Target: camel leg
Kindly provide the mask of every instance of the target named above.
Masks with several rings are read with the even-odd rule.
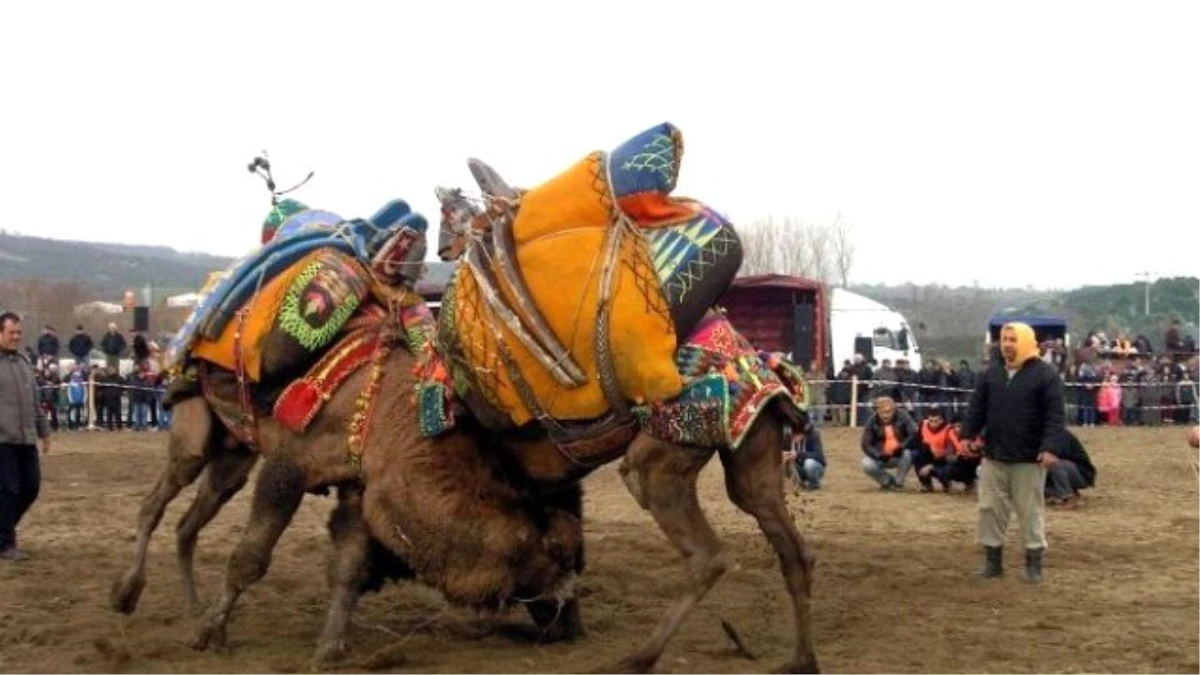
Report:
[[[214,434],[214,425],[206,403],[197,397],[175,405],[173,423],[169,441],[168,462],[151,491],[143,500],[139,513],[134,558],[130,568],[122,578],[114,582],[110,595],[110,605],[116,611],[129,615],[135,611],[145,584],[145,564],[149,542],[167,507],[183,488],[194,482],[207,463]]]
[[[558,602],[545,600],[537,600],[526,604],[526,608],[537,627],[541,629],[538,642],[551,643],[575,640],[586,636],[581,614],[578,597],[572,597],[560,606]],[[539,499],[540,504],[547,508],[566,511],[582,521],[582,487],[578,482]],[[582,575],[585,567],[584,551],[581,547],[577,554],[576,574]]]
[[[538,600],[527,604],[527,609],[535,623],[542,630],[537,640],[542,643],[570,642],[587,635],[583,626],[579,602],[577,598],[571,598],[560,606],[557,602]]]
[[[720,456],[725,469],[727,493],[738,508],[753,516],[777,553],[786,587],[791,597],[796,635],[794,651],[790,660],[776,672],[795,673],[819,673],[812,637],[810,602],[815,557],[792,521],[780,489],[779,449],[781,440],[768,416],[764,416],[763,422],[737,451],[721,450]]]
[[[625,460],[626,482],[638,485],[635,495],[643,501],[663,531],[683,556],[688,573],[688,582],[650,638],[639,650],[616,666],[617,672],[650,672],[688,613],[704,596],[726,570],[727,563],[718,541],[699,504],[696,488],[698,473],[712,456],[714,450],[675,446],[641,434],[632,442]]]
[[[227,502],[244,487],[258,456],[246,447],[240,445],[232,449],[221,448],[214,452],[203,480],[198,486],[195,498],[191,506],[177,526],[177,556],[183,588],[185,613],[192,615],[199,609],[199,601],[196,589],[194,570],[194,555],[199,533],[219,512]]]
[[[285,459],[273,458],[265,463],[257,476],[254,499],[248,524],[228,563],[225,590],[220,600],[208,610],[190,644],[194,649],[203,650],[210,645],[224,646],[227,624],[236,601],[248,587],[262,578],[268,570],[274,546],[293,518],[305,495],[305,476],[301,468]]]
[[[315,659],[319,663],[330,663],[341,660],[346,653],[345,634],[350,618],[361,596],[369,574],[369,557],[370,535],[362,513],[362,487],[342,485],[338,490],[339,503],[330,517],[329,528],[334,547],[329,572],[329,582],[332,589],[332,597],[326,623],[318,643]]]

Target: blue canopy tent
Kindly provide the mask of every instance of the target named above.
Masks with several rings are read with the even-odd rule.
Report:
[[[1012,322],[1020,322],[1028,324],[1035,332],[1038,343],[1046,340],[1061,339],[1068,342],[1068,323],[1065,317],[1049,315],[1018,315],[995,315],[989,321],[988,331],[989,343],[995,343],[999,341],[999,336],[1003,325]]]

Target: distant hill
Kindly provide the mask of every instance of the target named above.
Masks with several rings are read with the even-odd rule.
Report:
[[[1066,315],[1074,338],[1082,338],[1089,330],[1104,330],[1112,336],[1121,331],[1145,334],[1155,346],[1161,345],[1163,332],[1170,317],[1179,316],[1194,335],[1200,322],[1200,279],[1191,277],[1157,279],[1150,287],[1150,315],[1145,314],[1145,288],[1141,283],[1085,287],[1067,291],[1041,291],[1025,289],[997,289],[935,285],[856,285],[850,289],[890,306],[906,316],[927,354],[950,358],[977,358],[988,317],[1004,312],[1036,312]],[[0,233],[0,281],[35,279],[46,282],[79,282],[101,297],[118,302],[124,290],[152,287],[155,304],[167,295],[197,290],[210,272],[228,267],[234,259],[202,253],[180,252],[168,247],[57,240]],[[452,266],[431,262],[427,282],[444,283]]]
[[[202,266],[212,270],[225,268],[232,262],[232,258],[197,252],[179,252],[172,248],[164,246],[154,246],[119,244],[99,242],[81,242],[108,252],[139,257],[151,258],[193,266]]]
[[[198,288],[210,272],[227,267],[233,259],[208,254],[179,252],[168,247],[131,245],[58,240],[0,233],[0,280],[38,279],[44,281],[74,281],[86,284],[102,296],[118,299],[125,289],[131,288],[139,290],[149,284],[156,297],[164,293],[179,293]]]
[[[1040,291],[1024,289],[994,289],[963,287],[901,285],[897,286],[875,285],[854,286],[850,289],[885,304],[902,313],[916,331],[924,352],[945,358],[978,358],[988,319],[995,314],[1050,314],[1066,317],[1073,341],[1081,340],[1091,331],[1105,331],[1111,338],[1124,331],[1132,337],[1143,333],[1155,347],[1161,347],[1164,332],[1171,318],[1179,317],[1194,336],[1200,323],[1200,279],[1192,276],[1158,279],[1149,287],[1150,315],[1145,313],[1146,287],[1141,283],[1083,287],[1066,291]]]

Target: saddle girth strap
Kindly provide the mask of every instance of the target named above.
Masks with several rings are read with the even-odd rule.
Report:
[[[611,222],[608,231],[598,298],[597,326],[594,335],[594,345],[599,383],[603,394],[618,423],[624,423],[633,418],[630,406],[621,392],[612,358],[609,331],[611,304],[614,282],[623,238],[634,226],[617,207],[612,197],[612,175],[606,175],[605,204],[609,211]],[[607,153],[601,153],[601,164],[608,171]]]
[[[250,448],[257,450],[260,446],[257,425],[257,418],[248,381],[242,340],[246,319],[249,313],[249,304],[237,311],[237,321],[233,340],[238,403],[243,429],[248,430]]]

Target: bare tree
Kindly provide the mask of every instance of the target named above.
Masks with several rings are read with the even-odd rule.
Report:
[[[783,274],[803,274],[808,266],[808,255],[799,224],[789,218],[779,221],[769,218],[764,221],[758,221],[739,231],[744,251],[743,263],[740,271],[741,275],[750,275],[774,273]]]
[[[770,218],[750,224],[738,231],[745,251],[740,275],[754,275],[771,273],[801,276],[826,283],[833,283],[836,279],[848,277],[848,264],[844,273],[839,257],[839,233],[837,228],[842,227],[840,220],[828,225],[805,223],[796,219],[786,218],[781,221]],[[852,258],[852,245],[849,252]]]
[[[813,279],[827,284],[831,282],[831,272],[834,267],[834,262],[831,258],[831,233],[828,227],[810,225],[803,228],[804,242],[808,251],[809,265],[808,276]]]
[[[843,288],[848,287],[850,275],[853,266],[855,251],[855,246],[850,226],[842,222],[840,213],[830,227],[832,234],[832,253],[839,281]]]
[[[743,228],[739,228],[738,232],[743,248],[743,259],[740,271],[741,275],[755,275],[773,272],[775,268],[774,262],[776,229],[773,219],[768,218],[764,221],[757,221]]]

